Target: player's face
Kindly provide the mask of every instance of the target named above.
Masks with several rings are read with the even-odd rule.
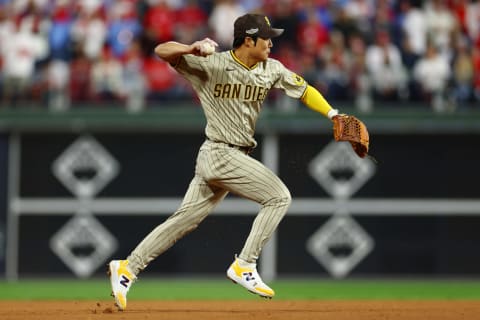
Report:
[[[273,45],[271,39],[264,39],[259,37],[256,44],[255,49],[256,54],[259,61],[266,61],[270,53],[270,49]]]

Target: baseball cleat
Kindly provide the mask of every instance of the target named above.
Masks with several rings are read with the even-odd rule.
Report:
[[[271,299],[275,294],[273,290],[263,282],[261,278],[256,269],[256,264],[252,263],[241,263],[237,257],[227,271],[227,277],[235,283],[239,284],[245,288],[250,292],[258,295],[263,298]]]
[[[114,297],[116,306],[122,311],[126,309],[127,303],[127,294],[131,286],[136,279],[136,277],[133,273],[128,266],[128,260],[112,260],[108,265],[108,274],[110,278],[112,293],[111,295]]]

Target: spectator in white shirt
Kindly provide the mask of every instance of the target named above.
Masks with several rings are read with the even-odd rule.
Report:
[[[209,19],[209,25],[212,30],[214,34],[213,37],[219,45],[223,48],[231,48],[233,41],[233,26],[232,21],[234,21],[240,16],[246,13],[245,9],[237,1],[231,0],[221,0],[216,3],[213,9]]]
[[[417,55],[423,55],[425,51],[426,47],[427,37],[427,29],[424,11],[419,8],[412,5],[412,0],[403,0],[400,6],[404,16],[401,26],[405,39],[403,40],[407,41],[412,52]]]
[[[8,45],[4,46],[1,51],[2,55],[4,76],[3,95],[3,105],[12,106],[15,102],[28,98],[31,82],[34,77],[35,69],[35,62],[47,56],[48,52],[48,43],[45,38],[34,32],[31,24],[22,24],[22,20],[17,20],[14,31],[8,38]]]
[[[445,55],[445,57],[450,58],[451,52],[451,37],[453,32],[458,25],[454,15],[452,13],[447,7],[446,0],[430,0],[425,5],[425,21],[427,28],[427,35],[429,40],[433,41],[433,43],[438,49],[440,54]]]
[[[450,76],[451,76],[451,69],[448,60],[440,54],[438,48],[432,43],[427,46],[426,54],[422,57],[421,57],[414,67],[413,72],[414,80],[420,90],[421,95],[424,101],[428,101],[431,105],[434,111],[438,112],[442,112],[446,110],[445,98],[445,94]]]
[[[388,31],[384,30],[378,30],[375,35],[375,43],[367,47],[365,64],[373,87],[374,97],[386,100],[395,99],[399,97],[403,98],[408,95],[407,88],[407,78],[406,71],[403,64],[400,51],[391,41]]]

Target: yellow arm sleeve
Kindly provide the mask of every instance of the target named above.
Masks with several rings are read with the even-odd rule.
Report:
[[[338,114],[338,110],[332,108],[330,105],[320,93],[317,89],[309,85],[308,85],[301,99],[302,102],[311,109],[322,114],[330,119],[334,116]]]

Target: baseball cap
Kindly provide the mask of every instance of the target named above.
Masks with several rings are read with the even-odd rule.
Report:
[[[267,39],[279,36],[283,33],[284,29],[280,29],[272,28],[269,20],[267,16],[259,14],[246,14],[236,19],[234,23],[234,38],[240,38],[248,36],[251,37],[259,37]]]

